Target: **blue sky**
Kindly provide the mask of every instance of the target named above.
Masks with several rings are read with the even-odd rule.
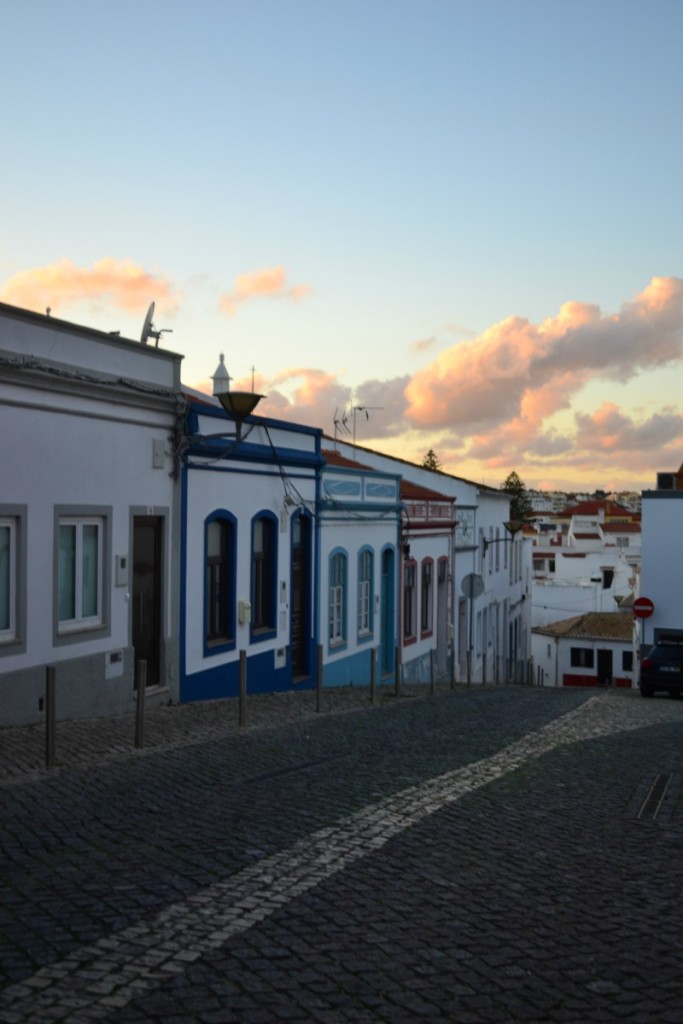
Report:
[[[495,485],[514,467],[529,485],[651,487],[657,470],[676,468],[683,459],[679,372],[683,355],[681,123],[683,7],[679,0],[504,0],[422,0],[195,2],[26,1],[5,6],[0,75],[4,104],[3,217],[0,250],[0,299],[136,338],[149,301],[157,301],[156,325],[174,329],[162,344],[184,354],[184,381],[205,386],[223,351],[231,375],[251,381],[251,366],[268,398],[261,411],[314,423],[331,432],[335,408],[356,404],[383,407],[358,421],[358,441],[418,459],[432,446],[450,471]]]

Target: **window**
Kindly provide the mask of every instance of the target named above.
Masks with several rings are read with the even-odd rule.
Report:
[[[633,672],[633,651],[622,651],[622,671],[629,672]]]
[[[61,633],[101,626],[103,619],[103,542],[104,522],[102,518],[60,517],[58,521],[58,558],[57,603],[58,633]]]
[[[404,568],[403,609],[403,634],[404,642],[417,639],[416,610],[416,563],[412,561],[405,563]]]
[[[432,632],[433,626],[433,561],[430,559],[424,561],[422,565],[421,588],[421,631],[423,634]]]
[[[274,517],[264,515],[254,519],[252,529],[252,633],[258,631],[274,631],[276,627],[276,571],[277,559],[275,525]]]
[[[594,662],[594,653],[593,649],[587,648],[571,648],[570,655],[572,668],[573,667],[593,668]]]
[[[15,639],[17,627],[16,620],[16,592],[17,588],[16,575],[17,526],[14,518],[0,518],[0,643]]]
[[[358,630],[359,636],[368,636],[372,631],[373,626],[372,617],[373,551],[367,550],[360,551],[359,558],[358,593]]]
[[[630,545],[630,538],[626,536],[627,537],[616,537],[616,546],[619,548],[628,548]]]
[[[217,514],[206,522],[205,529],[205,636],[207,645],[213,646],[222,643],[229,643],[235,639],[235,602],[234,598],[235,576],[234,568],[235,554],[235,527],[232,518]]]
[[[342,552],[336,552],[331,556],[330,563],[329,588],[329,642],[332,647],[344,643],[346,639],[346,599],[347,559],[346,554]]]

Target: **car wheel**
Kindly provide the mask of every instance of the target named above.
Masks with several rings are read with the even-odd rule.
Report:
[[[649,698],[653,697],[653,689],[649,686],[641,684],[640,689],[641,696],[645,698]]]

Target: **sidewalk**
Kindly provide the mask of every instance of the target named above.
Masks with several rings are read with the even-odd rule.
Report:
[[[322,692],[320,711],[317,711],[317,694],[314,689],[248,696],[245,727],[239,726],[239,702],[237,698],[182,704],[150,706],[145,709],[144,744],[139,749],[135,747],[135,713],[119,717],[57,722],[55,768],[46,768],[46,732],[44,724],[0,729],[0,785],[31,779],[63,768],[102,762],[124,757],[137,756],[243,733],[252,729],[275,727],[291,722],[333,714],[372,708],[369,686],[332,687]],[[430,684],[403,684],[398,698],[393,686],[377,686],[375,706],[379,707],[398,700],[431,696]],[[443,694],[454,692],[448,684],[435,684],[434,693]]]

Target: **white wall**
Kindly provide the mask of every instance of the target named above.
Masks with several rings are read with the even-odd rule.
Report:
[[[654,615],[642,621],[642,643],[647,648],[654,642],[657,630],[683,630],[683,544],[681,540],[683,529],[683,491],[644,491],[642,505],[642,555],[640,589],[641,596],[650,598],[654,604]]]

